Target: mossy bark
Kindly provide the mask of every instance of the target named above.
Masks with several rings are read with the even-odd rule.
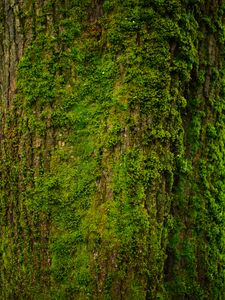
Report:
[[[1,235],[0,262],[0,295],[2,299],[225,299],[224,274],[225,237],[224,232],[224,155],[225,129],[224,106],[224,2],[213,0],[204,1],[154,0],[149,1],[85,0],[60,1],[0,0],[0,68],[0,116],[0,213]]]

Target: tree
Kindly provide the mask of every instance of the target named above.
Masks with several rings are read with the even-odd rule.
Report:
[[[224,237],[225,177],[224,159],[225,155],[224,44],[224,1],[134,0],[81,0],[64,1],[52,0],[1,0],[0,39],[0,95],[0,180],[1,267],[0,287],[1,299],[225,299],[224,279],[225,251]]]

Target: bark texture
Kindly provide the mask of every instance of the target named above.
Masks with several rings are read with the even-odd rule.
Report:
[[[134,1],[102,0],[63,1],[53,0],[0,0],[0,211],[0,298],[5,299],[172,299],[225,299],[225,237],[224,233],[225,217],[225,170],[224,166],[225,154],[224,23],[224,0],[193,1],[165,0]]]

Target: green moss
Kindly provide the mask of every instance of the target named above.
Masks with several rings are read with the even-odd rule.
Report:
[[[3,228],[1,251],[1,275],[0,284],[2,298],[68,299],[224,299],[224,236],[223,232],[224,184],[224,138],[223,95],[224,75],[219,66],[223,64],[222,51],[223,42],[222,13],[217,6],[213,15],[209,14],[208,7],[201,2],[159,1],[105,1],[95,4],[89,1],[49,2],[40,9],[39,16],[35,15],[34,7],[27,7],[24,13],[32,16],[35,34],[19,63],[17,74],[17,91],[13,111],[7,114],[7,152],[1,162],[1,224]],[[214,58],[211,46],[212,40],[217,54]],[[49,15],[55,14],[53,22],[47,21]]]

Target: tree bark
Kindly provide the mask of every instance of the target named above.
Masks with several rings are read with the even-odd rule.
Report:
[[[0,116],[0,218],[1,232],[0,269],[0,294],[2,299],[194,299],[225,299],[224,274],[224,153],[224,129],[224,0],[195,1],[128,1],[87,0],[60,1],[0,0]]]

